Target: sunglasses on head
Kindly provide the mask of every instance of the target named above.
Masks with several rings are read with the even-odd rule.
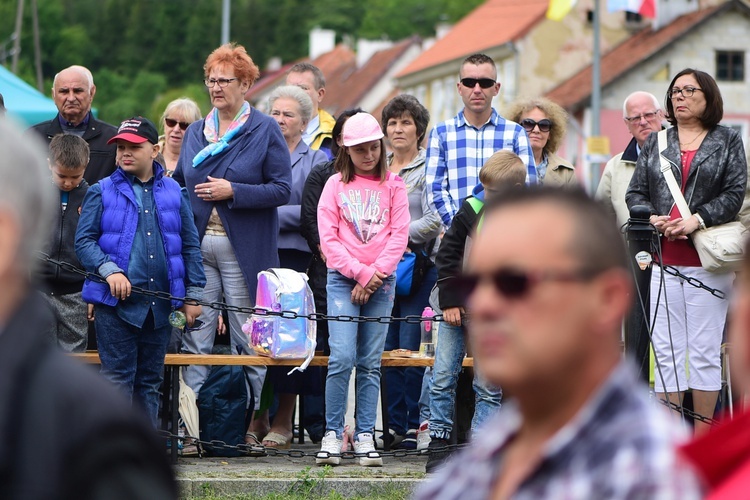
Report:
[[[184,131],[185,131],[190,124],[191,123],[183,122],[179,122],[176,120],[169,118],[165,118],[165,124],[171,128],[172,128],[179,124],[180,129]]]
[[[462,274],[455,281],[456,289],[465,304],[467,300],[482,280],[486,279],[490,280],[496,290],[507,299],[522,299],[537,285],[544,282],[583,282],[592,278],[596,273],[591,270],[565,271],[527,271],[511,268],[501,268],[493,272],[477,274]]]
[[[478,78],[480,79],[472,78],[461,78],[460,83],[464,86],[473,89],[478,83],[481,88],[486,89],[490,88],[497,83],[495,80],[488,78]]]
[[[521,120],[520,125],[528,132],[532,132],[537,125],[541,132],[549,132],[552,126],[552,122],[548,119],[543,119],[537,122],[529,118]]]

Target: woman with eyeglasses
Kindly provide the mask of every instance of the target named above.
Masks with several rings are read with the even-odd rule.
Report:
[[[670,83],[665,100],[667,120],[674,126],[666,131],[666,150],[662,153],[689,207],[691,215],[681,216],[662,172],[658,134],[652,133],[644,142],[626,197],[628,208],[638,205],[647,206],[652,214],[650,220],[660,234],[661,251],[655,258],[662,264],[672,266],[685,276],[699,280],[707,286],[727,292],[731,289],[734,273],[716,273],[705,271],[689,235],[700,229],[726,223],[737,219],[745,194],[747,182],[747,168],[745,152],[740,134],[734,129],[719,125],[723,115],[723,99],[714,78],[705,72],[688,68],[678,73]],[[721,365],[720,352],[728,303],[726,299],[717,297],[655,266],[652,275],[650,296],[652,320],[654,324],[652,339],[656,360],[654,371],[655,389],[660,398],[681,406],[685,390],[692,389],[693,410],[706,417],[713,417],[718,394],[721,387]],[[696,433],[707,430],[708,424],[695,421]]]
[[[534,157],[538,175],[539,183],[550,186],[578,186],[579,182],[575,174],[574,167],[571,163],[556,154],[566,134],[567,114],[564,109],[555,103],[545,98],[519,99],[510,106],[506,114],[510,120],[519,123],[527,133]]]
[[[200,239],[207,284],[204,293],[204,300],[246,308],[254,306],[258,272],[279,266],[278,247],[278,208],[289,202],[291,190],[291,161],[286,142],[277,123],[270,117],[251,107],[245,99],[245,94],[259,76],[259,69],[241,45],[225,44],[213,51],[204,64],[205,80],[213,108],[204,119],[194,122],[186,130],[174,178],[188,190]],[[198,354],[211,354],[220,310],[206,307],[199,318],[203,322],[202,327],[183,336],[182,352]],[[241,329],[249,314],[230,311],[228,325],[233,353],[251,354],[247,337]],[[185,369],[184,379],[200,399],[200,390],[209,372],[209,367],[193,365]],[[255,401],[251,408],[257,408],[265,375],[265,368],[245,367]]]
[[[159,150],[164,159],[164,166],[166,171],[166,175],[171,176],[177,165],[185,131],[190,124],[202,118],[201,112],[197,104],[191,99],[183,97],[172,101],[167,105],[161,118],[161,122],[163,134],[159,139]]]

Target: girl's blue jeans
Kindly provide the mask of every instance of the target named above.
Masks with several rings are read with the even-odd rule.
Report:
[[[381,360],[388,328],[388,323],[358,323],[342,321],[329,321],[329,339],[330,353],[325,393],[326,413],[326,431],[334,431],[340,440],[343,435],[349,383],[352,369],[356,366],[356,398],[355,415],[356,421],[355,436],[365,433],[374,433],[380,384],[380,372]],[[351,303],[351,293],[356,284],[355,280],[348,278],[333,270],[328,270],[327,291],[328,315],[383,317],[390,316],[393,306],[395,291],[395,274],[385,279],[383,285],[371,296],[366,304],[360,305]]]

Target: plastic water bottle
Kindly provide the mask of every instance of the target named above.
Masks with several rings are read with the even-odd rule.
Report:
[[[425,357],[432,358],[435,356],[435,352],[433,336],[434,330],[434,323],[431,319],[428,321],[421,321],[421,331],[420,356]],[[423,310],[422,317],[424,318],[432,318],[436,315],[431,307],[427,307]]]

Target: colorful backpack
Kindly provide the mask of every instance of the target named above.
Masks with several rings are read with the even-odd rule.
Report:
[[[277,315],[251,314],[242,330],[249,336],[249,345],[257,354],[277,359],[299,359],[304,360],[301,366],[292,369],[289,374],[296,370],[304,371],[314,355],[316,344],[316,322],[304,317],[294,318],[284,318]],[[303,273],[288,269],[273,268],[259,273],[256,297],[256,308],[271,311],[290,311],[302,315],[315,313],[313,294],[307,282],[307,276]]]

